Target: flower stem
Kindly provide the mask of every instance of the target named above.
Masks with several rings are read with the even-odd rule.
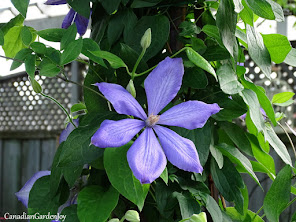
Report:
[[[98,92],[87,86],[81,84],[77,82],[75,82],[73,81],[60,76],[55,76],[60,79],[61,79],[66,82],[74,84],[86,89],[91,91],[95,93],[104,99],[107,100],[102,94]]]
[[[44,97],[49,99],[56,103],[64,112],[67,116],[71,124],[76,128],[77,128],[68,112],[67,111],[63,106],[63,105],[58,102],[57,100],[52,97],[41,92],[40,94]]]
[[[281,124],[280,122],[277,122],[278,124],[282,129],[285,133],[288,138],[293,150],[295,156],[296,158],[296,151],[292,140],[288,133],[285,129]]]
[[[138,77],[143,75],[151,71],[158,66],[156,65],[147,70],[143,72],[138,74],[134,74],[134,77]],[[185,50],[186,50],[186,47],[183,48],[171,56],[169,57],[172,58],[173,58]]]
[[[136,71],[138,66],[144,55],[146,51],[146,50],[144,47],[143,49],[134,66],[132,71],[131,76],[131,77],[133,81],[136,76],[137,78]]]

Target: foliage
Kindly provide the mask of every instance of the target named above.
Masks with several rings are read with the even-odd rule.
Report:
[[[244,62],[245,50],[266,76],[270,78],[272,62],[295,65],[296,50],[292,48],[286,37],[279,34],[260,35],[253,23],[258,16],[267,19],[280,21],[284,18],[282,10],[278,3],[268,0],[223,0],[219,2],[209,1],[139,0],[66,0],[72,9],[84,17],[91,15],[91,38],[77,37],[77,26],[73,24],[67,29],[56,28],[36,31],[31,27],[23,26],[29,1],[11,0],[20,15],[0,27],[0,41],[6,56],[14,60],[11,69],[15,69],[24,63],[35,92],[55,101],[67,115],[68,121],[73,124],[73,116],[79,119],[79,125],[59,147],[51,169],[52,175],[38,179],[32,189],[29,199],[29,214],[37,211],[66,214],[69,221],[117,221],[121,220],[136,221],[140,219],[144,221],[205,221],[205,215],[201,212],[207,212],[207,218],[215,222],[230,221],[263,221],[261,217],[248,209],[248,191],[240,173],[247,173],[260,185],[256,172],[265,173],[274,182],[266,195],[262,208],[268,220],[272,222],[278,221],[281,212],[291,204],[289,199],[291,191],[295,194],[292,172],[294,165],[285,145],[274,131],[274,126],[279,125],[272,105],[286,106],[294,95],[291,91],[275,94],[271,102],[267,97],[265,91],[244,76],[246,69],[238,65]],[[217,103],[222,109],[210,118],[201,129],[186,129],[173,126],[169,128],[192,142],[196,147],[203,170],[202,174],[180,170],[169,162],[159,178],[150,184],[141,184],[130,169],[126,156],[128,151],[138,136],[133,137],[130,142],[118,148],[98,148],[91,144],[91,138],[105,119],[117,120],[130,118],[111,111],[110,104],[94,84],[101,82],[115,83],[126,88],[146,111],[147,105],[143,82],[149,74],[165,57],[182,58],[185,71],[182,86],[173,100],[165,107],[164,111],[184,101],[197,100],[210,104]],[[41,87],[35,79],[35,74],[53,78],[68,79],[64,71],[65,66],[73,61],[77,61],[87,65],[88,71],[83,84],[84,97],[82,102],[73,106],[70,113],[60,105],[58,101],[43,93]],[[271,146],[286,165],[278,174],[275,170],[273,158],[269,155]],[[58,212],[58,207],[71,199],[73,190],[78,198],[76,205],[65,208],[62,212]],[[39,42],[40,38],[53,42],[60,42],[60,48],[56,49]],[[246,127],[242,127],[237,118],[245,114]],[[237,27],[238,20],[245,24],[244,30]],[[235,206],[226,208],[224,199]],[[87,60],[81,59],[80,54],[87,56]],[[217,188],[219,195],[214,194]]]

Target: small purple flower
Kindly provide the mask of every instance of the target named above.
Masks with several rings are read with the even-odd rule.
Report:
[[[159,113],[177,94],[181,86],[184,70],[183,63],[181,58],[172,59],[168,57],[160,63],[149,75],[144,82],[148,105],[148,117],[140,105],[129,92],[120,85],[102,82],[96,84],[99,89],[112,104],[117,113],[134,116],[140,119],[125,119],[117,121],[105,120],[91,139],[92,144],[100,148],[115,147],[119,147],[129,142],[141,129],[145,128],[127,152],[127,158],[129,165],[135,176],[142,183],[150,183],[160,176],[166,166],[167,162],[166,158],[174,165],[182,170],[199,173],[203,171],[195,145],[191,140],[182,137],[175,132],[160,125],[175,126],[182,127],[190,130],[203,127],[210,116],[220,111],[220,107],[216,104],[208,104],[198,101],[189,101],[176,105],[159,116]],[[155,132],[159,138],[156,137]]]
[[[35,173],[33,177],[28,180],[19,192],[15,193],[16,197],[17,195],[18,200],[22,202],[24,206],[28,207],[29,194],[35,182],[40,178],[44,176],[50,175],[52,173],[49,171],[40,171],[36,173]]]
[[[62,28],[66,29],[75,22],[75,25],[76,23],[78,33],[82,36],[84,35],[87,29],[89,21],[89,19],[81,15],[80,15],[71,8],[69,12],[64,19],[62,24]],[[54,5],[67,4],[67,1],[65,0],[48,0],[43,4],[50,5]]]

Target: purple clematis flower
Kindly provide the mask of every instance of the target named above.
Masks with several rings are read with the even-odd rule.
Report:
[[[220,107],[216,104],[208,104],[198,101],[190,101],[184,102],[173,107],[159,115],[159,113],[177,94],[181,86],[184,70],[183,63],[181,58],[172,59],[168,57],[160,63],[149,75],[144,82],[148,105],[148,117],[140,105],[129,92],[120,85],[102,82],[96,84],[99,89],[112,104],[117,113],[134,116],[140,119],[125,119],[117,121],[106,120],[102,122],[101,126],[91,139],[92,144],[100,148],[115,147],[119,147],[129,142],[141,129],[145,128],[141,135],[139,136],[127,152],[127,158],[129,165],[135,176],[142,183],[150,183],[159,177],[165,168],[167,163],[166,158],[174,165],[182,170],[199,173],[203,171],[195,145],[191,140],[182,137],[175,132],[160,125],[175,126],[182,127],[190,130],[203,127],[210,116],[220,111]],[[159,138],[156,137],[155,132]]]
[[[87,29],[89,21],[89,19],[81,15],[80,15],[71,8],[69,12],[65,17],[62,24],[62,28],[66,29],[75,22],[76,26],[77,26],[77,30],[80,35],[80,36],[84,35]],[[65,0],[48,0],[43,4],[50,5],[54,5],[67,4],[67,1]]]

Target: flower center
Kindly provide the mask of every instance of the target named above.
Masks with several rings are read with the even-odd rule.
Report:
[[[153,114],[149,115],[150,116],[146,119],[145,123],[146,121],[146,126],[151,127],[155,126],[156,124],[159,120],[160,116],[158,115],[151,115]]]

